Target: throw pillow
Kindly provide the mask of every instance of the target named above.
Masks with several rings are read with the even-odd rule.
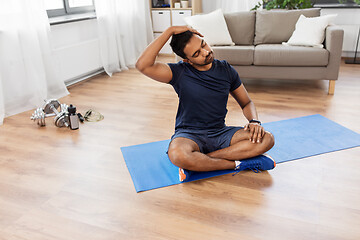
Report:
[[[256,10],[255,33],[254,45],[265,44],[280,44],[285,41],[288,41],[295,29],[295,25],[299,18],[302,14],[307,17],[316,17],[320,16],[320,8],[309,8],[311,9],[291,10],[278,9],[268,10]]]
[[[295,26],[295,30],[290,38],[287,43],[282,44],[289,45],[305,46],[323,48],[322,44],[325,38],[325,30],[327,26],[331,24],[334,20],[338,14],[333,14],[331,15],[327,15],[319,17],[307,18],[303,15],[300,16]]]
[[[235,45],[232,40],[227,27],[222,10],[220,9],[207,14],[190,16],[184,19],[186,23],[190,26],[195,29],[203,35],[206,42],[210,45]]]

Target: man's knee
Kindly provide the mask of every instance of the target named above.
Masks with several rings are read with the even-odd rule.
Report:
[[[168,151],[168,155],[171,162],[178,167],[190,170],[194,167],[195,164],[193,160],[194,160],[194,156],[193,155],[195,151],[199,151],[199,148],[196,142],[190,139],[181,137],[176,138],[171,141]]]
[[[191,161],[190,153],[179,147],[175,146],[170,146],[168,151],[168,155],[170,160],[175,166],[186,169],[191,169],[192,166]]]
[[[264,144],[265,152],[269,150],[273,147],[275,143],[275,139],[273,135],[270,132],[266,131],[264,136],[263,139],[262,143]]]

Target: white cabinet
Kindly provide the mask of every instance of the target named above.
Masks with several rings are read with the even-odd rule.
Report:
[[[167,28],[171,26],[170,15],[170,10],[152,10],[152,15],[153,31],[156,32],[162,32],[166,30]]]
[[[184,20],[185,17],[193,15],[191,10],[172,10],[171,14],[172,16],[172,24],[173,26],[177,26],[186,25],[185,21]]]

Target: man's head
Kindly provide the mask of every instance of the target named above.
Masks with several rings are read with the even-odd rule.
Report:
[[[214,59],[212,50],[208,44],[201,38],[196,34],[190,31],[186,31],[179,34],[173,35],[171,40],[170,45],[172,49],[176,54],[184,59],[184,61],[195,65],[202,66],[210,64]]]

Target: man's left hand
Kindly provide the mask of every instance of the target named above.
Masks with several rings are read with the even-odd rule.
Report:
[[[265,132],[264,128],[258,123],[249,123],[244,126],[244,131],[250,131],[250,136],[249,140],[253,143],[261,143],[262,141],[263,135],[264,137]]]

